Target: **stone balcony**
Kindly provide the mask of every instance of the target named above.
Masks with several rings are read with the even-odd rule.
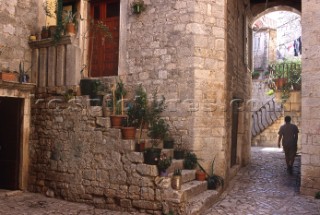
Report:
[[[35,83],[39,87],[51,87],[49,88],[68,86],[73,86],[78,85],[81,77],[80,70],[80,65],[81,51],[78,45],[78,40],[73,36],[63,36],[59,42],[55,42],[52,38],[45,39],[37,41],[29,42],[29,44],[32,50],[32,64],[30,82]]]

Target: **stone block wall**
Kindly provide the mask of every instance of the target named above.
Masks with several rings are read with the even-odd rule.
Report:
[[[30,160],[29,191],[38,192],[72,201],[92,204],[97,207],[123,211],[140,211],[152,214],[162,210],[162,203],[163,199],[161,186],[156,186],[155,180],[158,175],[158,171],[155,165],[147,165],[143,163],[143,154],[139,152],[134,152],[134,141],[120,139],[120,129],[110,128],[109,118],[102,117],[101,107],[90,107],[85,97],[79,97],[66,103],[63,97],[53,97],[39,96],[32,106],[32,122],[30,142]]]
[[[225,119],[224,129],[226,132],[223,146],[223,150],[225,155],[225,163],[224,167],[231,178],[235,174],[235,169],[242,165],[246,165],[249,161],[250,157],[250,145],[251,135],[250,126],[246,126],[251,124],[251,107],[250,103],[251,97],[251,74],[250,69],[251,67],[249,53],[251,43],[248,31],[248,27],[249,20],[246,18],[250,15],[245,10],[244,4],[248,4],[248,1],[228,1],[226,11],[227,11],[226,22],[227,23],[226,30],[226,51],[227,55],[226,64],[226,73],[224,85],[225,91],[224,97],[225,107],[224,117]],[[231,157],[232,124],[232,103],[233,99],[239,99],[239,109],[237,143],[237,165],[231,167],[230,163]]]
[[[37,29],[37,22],[34,21],[37,20],[38,7],[38,3],[39,4],[37,0],[26,0],[24,1],[2,1],[0,5],[0,69],[6,69],[8,68],[12,71],[18,71],[20,62],[23,61],[25,62],[25,69],[28,69],[31,65],[31,51],[28,45],[28,39],[31,33],[35,33]]]
[[[317,26],[320,20],[319,7],[320,2],[316,0],[302,2],[302,38],[303,42],[302,59],[302,118],[301,126],[302,136],[301,178],[301,193],[314,196],[316,192],[320,191],[320,114],[319,110],[320,106],[320,91],[319,84],[320,80],[319,71],[320,67],[319,60],[319,53],[320,45],[318,37],[320,30]]]

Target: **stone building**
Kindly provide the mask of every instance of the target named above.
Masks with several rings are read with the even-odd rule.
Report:
[[[211,203],[220,191],[206,191],[206,185],[192,180],[192,173],[184,191],[175,191],[169,186],[170,178],[160,179],[155,165],[144,165],[142,153],[134,152],[134,142],[121,140],[119,130],[110,127],[109,119],[102,116],[101,110],[91,107],[84,97],[77,97],[76,102],[64,102],[58,95],[71,88],[78,92],[80,79],[87,76],[102,78],[106,83],[112,83],[115,76],[121,78],[129,89],[142,83],[149,95],[156,87],[160,95],[165,95],[170,108],[162,116],[169,121],[171,130],[176,140],[197,154],[206,170],[215,156],[215,171],[225,179],[226,185],[237,173],[240,168],[250,162],[251,116],[250,110],[252,62],[251,58],[252,22],[263,14],[278,10],[289,10],[302,15],[302,25],[305,29],[303,65],[303,81],[302,98],[302,120],[300,129],[302,134],[302,156],[301,193],[311,195],[320,189],[319,160],[320,155],[318,114],[319,96],[317,69],[317,48],[320,44],[315,37],[319,34],[317,27],[319,2],[315,0],[302,3],[298,0],[287,2],[274,0],[266,2],[258,0],[224,1],[220,0],[180,1],[145,0],[146,10],[138,15],[132,12],[131,1],[65,1],[65,5],[81,13],[77,35],[63,36],[57,44],[50,39],[28,42],[29,34],[38,33],[46,21],[42,3],[35,0],[2,2],[0,28],[1,50],[0,61],[2,69],[19,70],[19,62],[23,61],[26,69],[31,66],[29,83],[0,81],[1,113],[1,128],[9,128],[1,133],[1,153],[15,154],[11,167],[1,159],[0,164],[6,174],[3,178],[3,188],[28,190],[45,193],[72,201],[83,202],[117,210],[144,211],[157,214],[170,208],[185,214],[200,211]],[[111,23],[114,42],[113,46],[107,46],[104,40],[90,40],[88,36],[91,17]],[[8,125],[6,120],[16,115],[16,124]],[[13,146],[7,152],[4,142],[11,141]],[[15,132],[19,137],[4,137]],[[197,203],[193,196],[202,201]]]

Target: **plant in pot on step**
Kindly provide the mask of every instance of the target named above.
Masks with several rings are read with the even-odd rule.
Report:
[[[168,131],[168,126],[164,119],[157,119],[159,120],[152,121],[149,128],[148,133],[148,135],[151,139],[152,147],[146,149],[144,155],[146,165],[147,164],[151,164],[155,165],[159,159],[160,157],[161,150],[160,148],[156,148],[161,140],[163,140],[164,137],[166,132]]]
[[[207,173],[203,167],[201,166],[199,162],[197,162],[197,166],[199,167],[196,171],[196,180],[201,181],[205,181],[208,174]]]
[[[130,114],[135,121],[135,124],[138,129],[138,138],[136,142],[136,151],[140,152],[144,151],[145,146],[145,142],[142,138],[143,129],[145,128],[148,122],[148,113],[147,94],[141,84],[136,88],[135,93],[135,95],[132,108],[128,112],[128,116],[130,112]]]
[[[101,87],[101,83],[100,80],[96,79],[81,79],[80,81],[80,85],[81,95],[88,95],[90,100],[90,105],[93,106],[101,106],[102,102],[101,98],[102,97],[98,96],[98,92]]]
[[[198,166],[206,173],[207,177],[207,185],[209,190],[214,190],[218,188],[220,186],[224,186],[224,179],[220,176],[215,174],[214,172],[214,168],[215,158],[214,158],[211,164],[211,170],[210,174],[207,173],[202,166],[198,163]]]
[[[161,153],[159,160],[157,164],[158,169],[160,176],[165,177],[169,176],[168,175],[167,169],[171,166],[172,160],[172,158],[167,156],[165,153]]]
[[[163,141],[163,148],[168,149],[172,149],[174,146],[174,140],[172,136],[171,136],[169,132],[168,132],[165,137]]]
[[[181,169],[175,169],[171,180],[171,187],[176,190],[181,190],[182,178]]]
[[[187,152],[185,155],[184,162],[183,160],[183,165],[185,169],[189,169],[190,170],[195,169],[198,163],[198,159],[196,154],[191,152]]]
[[[129,103],[128,106],[127,113],[127,117],[122,119],[122,125],[121,129],[122,139],[135,139],[136,133],[137,121],[134,116],[134,107],[132,103]]]
[[[163,140],[165,136],[168,131],[168,126],[164,119],[161,119],[161,114],[165,109],[166,108],[165,103],[165,97],[163,96],[159,99],[157,95],[157,91],[153,91],[153,98],[150,107],[148,108],[147,115],[147,121],[149,124],[148,136],[149,138],[150,136],[152,145],[151,148],[147,148],[144,153],[145,163],[155,165],[159,159],[161,151],[161,149],[155,147],[159,145],[159,141]]]
[[[177,144],[174,149],[174,159],[175,159],[179,160],[184,159],[185,153],[186,150],[183,148],[181,143],[179,144]]]
[[[122,119],[126,117],[124,113],[124,99],[127,93],[126,88],[125,90],[124,84],[120,78],[115,84],[112,89],[112,99],[113,109],[113,113],[110,117],[111,125],[111,127],[116,128],[121,128],[122,126]]]

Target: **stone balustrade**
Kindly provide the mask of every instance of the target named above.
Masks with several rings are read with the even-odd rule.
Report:
[[[81,77],[80,70],[80,63],[81,51],[78,45],[78,41],[76,40],[74,36],[63,36],[59,42],[55,42],[52,38],[31,42],[29,44],[32,49],[32,64],[30,81],[37,84],[38,87],[52,87],[71,86],[78,85]]]

